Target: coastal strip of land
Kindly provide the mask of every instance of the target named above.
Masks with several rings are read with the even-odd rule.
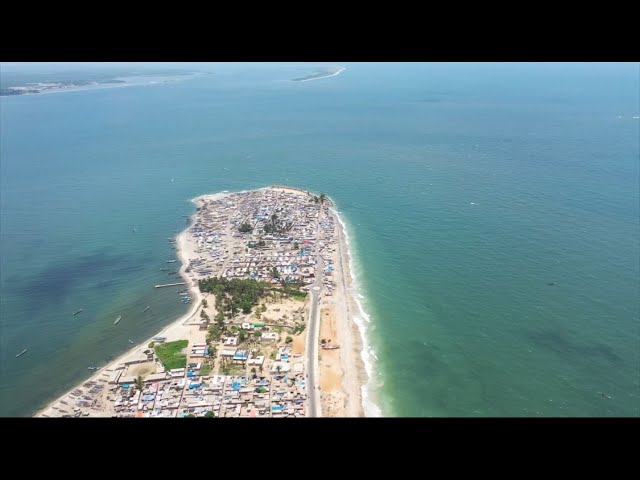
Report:
[[[324,70],[319,71],[302,77],[292,79],[292,81],[299,82],[303,82],[325,78],[339,75],[341,73],[347,68],[345,67],[335,67],[337,68],[332,68]]]
[[[64,394],[35,415],[43,417],[115,416],[158,417],[262,417],[363,416],[361,389],[368,379],[360,356],[361,342],[353,316],[357,309],[349,266],[345,234],[328,197],[289,187],[274,186],[258,190],[201,196],[193,200],[197,208],[189,227],[176,237],[177,254],[182,264],[179,272],[188,287],[175,292],[193,302],[189,312],[155,335],[97,371],[92,377]]]

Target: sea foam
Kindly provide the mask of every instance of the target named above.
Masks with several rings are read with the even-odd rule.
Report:
[[[351,250],[351,244],[346,225],[338,211],[332,208],[341,226],[347,248],[348,263],[351,280],[351,289],[356,293],[353,297],[358,308],[358,312],[354,312],[353,317],[359,331],[362,343],[361,355],[368,378],[367,382],[361,386],[361,392],[363,409],[366,417],[378,417],[382,416],[381,410],[375,402],[373,398],[375,393],[373,389],[374,381],[374,358],[377,359],[374,349],[367,341],[367,324],[371,323],[370,315],[366,312],[361,302],[366,297],[359,292],[360,289],[357,280],[357,275],[354,268],[354,260]],[[344,292],[348,295],[352,292]]]

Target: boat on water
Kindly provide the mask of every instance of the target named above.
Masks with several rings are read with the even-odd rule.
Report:
[[[170,261],[166,261],[166,263],[175,263],[178,261],[176,260],[168,260]]]
[[[128,340],[130,344],[134,344],[134,342],[130,339],[128,339]]]
[[[94,366],[89,366],[88,369],[89,370],[95,371],[99,369],[100,369],[100,367]]]
[[[122,315],[120,315],[115,319],[114,324],[115,325],[117,325],[120,321],[122,317]]]
[[[16,355],[16,359],[17,358],[23,355],[27,352],[27,351],[26,347],[25,349]]]
[[[143,314],[144,313],[149,310],[150,306],[149,305],[143,310]]]
[[[74,316],[82,312],[83,310],[82,308],[73,313]]]

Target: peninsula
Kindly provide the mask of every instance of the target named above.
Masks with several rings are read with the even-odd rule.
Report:
[[[295,78],[291,81],[300,82],[314,80],[327,77],[336,76],[343,72],[347,68],[343,67],[333,67],[329,68],[323,69],[303,77]]]
[[[177,253],[182,265],[180,272],[186,283],[184,290],[165,289],[167,293],[193,299],[190,311],[155,336],[94,373],[91,378],[54,401],[35,415],[43,417],[115,416],[122,417],[264,417],[363,416],[361,386],[368,380],[360,354],[361,345],[359,332],[352,315],[356,308],[349,266],[345,233],[329,198],[289,187],[273,186],[259,190],[199,196],[193,200],[197,208],[189,227],[178,235],[176,241]]]

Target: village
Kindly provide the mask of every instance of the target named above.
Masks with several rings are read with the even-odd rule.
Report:
[[[309,360],[305,356],[306,337],[311,305],[309,293],[313,287],[319,305],[322,297],[331,297],[335,286],[333,279],[336,244],[336,224],[329,212],[330,200],[292,189],[272,188],[196,199],[197,213],[184,241],[180,243],[185,275],[199,290],[200,302],[194,313],[177,327],[172,335],[158,336],[123,361],[100,370],[95,377],[68,395],[66,405],[60,404],[44,416],[189,417],[302,417],[308,415],[310,388],[308,377]],[[251,299],[245,300],[248,281],[264,282]],[[340,348],[328,339],[322,339],[322,348]]]

